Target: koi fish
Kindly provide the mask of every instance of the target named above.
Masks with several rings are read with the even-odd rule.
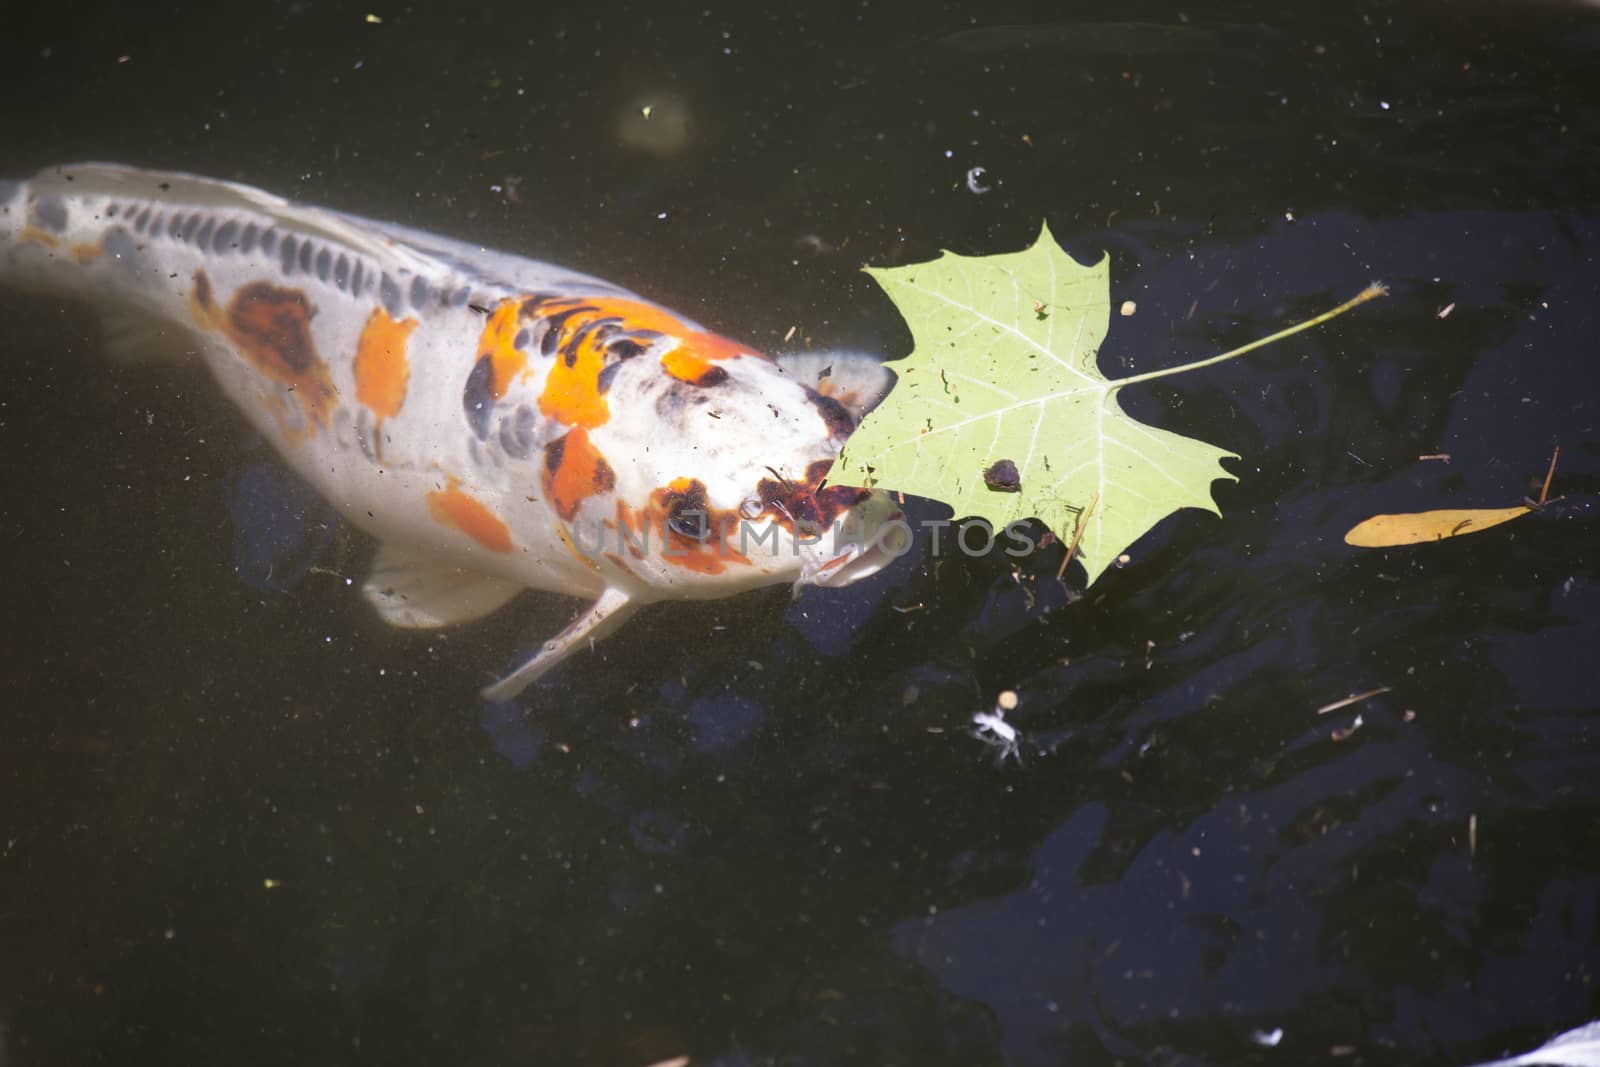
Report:
[[[402,227],[293,203],[252,187],[190,175],[92,163],[51,169],[25,182],[0,181],[0,282],[82,298],[103,315],[108,350],[130,356],[195,356],[295,472],[380,545],[361,592],[388,624],[410,628],[443,626],[483,617],[528,588],[582,597],[590,606],[509,675],[482,690],[486,699],[507,700],[577,650],[613,632],[643,604],[667,598],[717,598],[776,583],[843,585],[879,570],[897,551],[881,536],[900,515],[883,493],[824,482],[859,412],[887,389],[890,373],[865,355],[807,356],[788,367],[618,286],[555,266]]]

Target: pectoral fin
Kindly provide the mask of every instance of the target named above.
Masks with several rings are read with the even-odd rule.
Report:
[[[517,583],[458,568],[444,567],[391,545],[382,545],[361,590],[387,624],[408,629],[435,628],[478,619],[499,608],[525,588]]]
[[[484,688],[480,694],[488,701],[509,700],[586,644],[604,638],[620,627],[640,607],[625,592],[609,587],[588,609],[558,635],[544,643],[536,654],[503,679]]]

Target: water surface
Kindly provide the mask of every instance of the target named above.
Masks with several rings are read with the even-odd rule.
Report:
[[[111,365],[82,307],[6,293],[0,384],[7,617],[0,803],[0,1062],[650,1063],[683,1053],[699,1064],[1469,1063],[1600,1017],[1600,775],[1592,649],[1600,646],[1594,495],[1600,488],[1595,362],[1600,248],[1600,14],[1560,4],[1176,5],[1155,1],[1114,14],[1085,5],[859,3],[782,11],[614,4],[561,13],[527,5],[183,4],[169,16],[107,3],[41,10],[0,45],[11,92],[0,117],[0,174],[92,157],[197,171],[567,264],[619,281],[766,350],[802,343],[903,354],[910,338],[860,267],[1021,248],[1045,221],[1080,259],[1110,252],[1116,317],[1100,359],[1109,373],[1136,372],[1212,354],[1327,308],[1381,277],[1394,293],[1329,327],[1211,370],[1127,393],[1134,415],[1240,453],[1214,515],[1173,517],[1080,600],[1054,582],[1057,557],[912,558],[851,589],[658,607],[508,708],[479,705],[475,690],[568,618],[573,603],[534,595],[482,624],[430,635],[387,631],[355,589],[374,547],[303,494],[193,368]],[[1342,545],[1347,527],[1374,511],[1511,504],[1536,487],[1555,444],[1571,508],[1435,547],[1362,553]],[[1019,693],[1024,762],[1000,765],[967,726],[1003,689]],[[1387,693],[1321,717],[1319,706],[1381,686]]]

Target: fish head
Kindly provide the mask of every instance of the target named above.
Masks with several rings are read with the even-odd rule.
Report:
[[[890,559],[900,540],[877,535],[899,512],[884,492],[827,484],[827,474],[856,423],[842,404],[789,375],[767,357],[712,333],[687,332],[659,337],[647,351],[610,371],[606,394],[611,417],[588,438],[606,457],[613,476],[599,527],[579,525],[572,533],[578,545],[604,544],[606,562],[662,596],[711,598],[769,584],[844,584],[874,572]]]

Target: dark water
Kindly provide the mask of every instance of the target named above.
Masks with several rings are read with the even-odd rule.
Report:
[[[570,603],[532,596],[484,624],[427,636],[386,631],[352,589],[373,548],[297,493],[201,374],[108,364],[82,308],[5,294],[0,390],[6,617],[0,776],[0,1063],[589,1063],[638,1067],[681,1054],[700,1064],[1467,1064],[1600,1016],[1600,571],[1593,500],[1600,491],[1600,11],[1556,4],[1045,5],[831,4],[769,14],[730,7],[320,4],[40,5],[7,24],[0,174],[89,157],[189,169],[562,262],[612,278],[769,350],[785,336],[900,355],[909,339],[860,266],[1021,248],[1044,220],[1080,258],[1110,251],[1118,316],[1101,361],[1113,373],[1207,356],[1326,308],[1381,277],[1395,293],[1317,333],[1123,397],[1137,416],[1240,452],[1217,519],[1194,511],[1166,522],[1084,598],[1071,603],[1053,579],[1057,558],[908,559],[879,579],[845,590],[657,608],[508,711],[478,705],[474,690],[565,619]],[[1343,530],[1373,511],[1512,504],[1536,487],[1558,443],[1556,486],[1575,506],[1441,546],[1371,553],[1344,547]],[[1019,693],[1025,762],[1000,766],[966,727],[1005,688]],[[682,143],[643,149],[618,128],[644,102]],[[1318,706],[1383,685],[1389,692],[1322,717]]]

